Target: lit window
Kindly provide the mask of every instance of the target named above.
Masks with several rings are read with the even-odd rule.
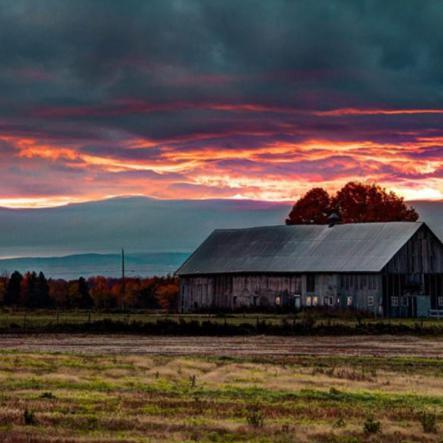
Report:
[[[352,306],[353,301],[352,296],[348,296],[347,299],[347,306]]]
[[[312,299],[312,304],[313,306],[317,306],[318,304],[318,297],[316,296],[315,295]]]
[[[306,306],[311,306],[312,304],[312,299],[309,295],[307,298],[306,296]]]
[[[374,306],[374,296],[368,296],[368,306]]]
[[[281,298],[280,296],[276,296],[275,299],[275,304],[278,306],[282,305],[281,304]]]
[[[393,296],[392,298],[391,296],[391,306],[394,307],[398,307],[399,305],[399,298],[397,296]]]

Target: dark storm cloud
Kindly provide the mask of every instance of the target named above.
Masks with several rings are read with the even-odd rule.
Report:
[[[57,177],[67,170],[59,192],[75,194],[76,182],[69,184],[68,175],[89,177],[91,185],[110,193],[135,192],[137,183],[129,184],[130,179],[165,181],[165,189],[214,191],[229,195],[229,185],[210,181],[211,170],[219,176],[243,171],[245,181],[232,187],[257,188],[246,180],[288,173],[292,178],[323,175],[325,180],[345,176],[390,177],[394,180],[406,168],[406,158],[428,163],[421,170],[405,172],[404,178],[438,176],[436,167],[443,143],[443,113],[419,113],[423,110],[443,109],[443,2],[431,0],[314,0],[147,0],[4,0],[0,10],[0,158],[28,170],[46,159],[45,171],[53,171]],[[365,159],[382,152],[384,146],[391,147],[382,158],[398,162],[391,170],[381,164],[365,171]],[[363,144],[345,155],[335,146],[338,142]],[[330,141],[330,145],[312,146],[307,150],[299,146],[314,140]],[[25,173],[16,173],[17,190]],[[40,189],[51,185],[50,172]],[[150,188],[144,181],[142,192]],[[401,111],[389,115],[385,110]],[[110,175],[116,180],[112,189]]]
[[[164,101],[215,99],[261,102],[320,108],[336,107],[341,96],[342,104],[397,104],[414,103],[440,106],[442,97],[443,37],[440,28],[443,21],[443,5],[437,1],[278,1],[228,1],[184,0],[178,1],[46,0],[34,1],[13,0],[3,2],[0,18],[0,55],[2,62],[1,82],[7,99],[19,98],[24,102],[73,104],[80,103],[101,104],[104,99],[149,97],[151,102]],[[32,90],[27,90],[26,84],[32,84]]]

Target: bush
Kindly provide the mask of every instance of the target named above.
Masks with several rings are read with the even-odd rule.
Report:
[[[255,427],[255,428],[259,428],[263,427],[264,423],[264,415],[261,409],[258,405],[254,405],[250,407],[251,408],[247,411],[247,415],[246,418],[249,425]]]
[[[423,431],[426,433],[436,433],[437,431],[437,418],[436,414],[427,412],[422,412],[419,417],[419,420],[422,426]]]
[[[374,434],[380,432],[381,428],[381,424],[380,421],[376,421],[373,417],[368,417],[364,423],[363,427],[363,431],[367,434]]]
[[[25,425],[34,425],[36,422],[34,412],[30,410],[26,409],[25,408],[23,415],[23,417]]]

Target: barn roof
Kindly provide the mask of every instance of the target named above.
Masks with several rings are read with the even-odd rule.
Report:
[[[270,226],[241,229],[230,229],[216,230],[207,238],[178,270],[177,275],[232,273],[279,272],[291,273],[308,272],[379,272],[424,223],[416,222],[391,222],[381,223],[338,224],[332,227],[325,225]]]

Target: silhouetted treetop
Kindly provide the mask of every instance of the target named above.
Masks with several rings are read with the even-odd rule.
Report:
[[[295,203],[286,221],[287,225],[302,224],[327,224],[329,215],[334,212],[338,214],[342,223],[382,222],[397,221],[416,221],[419,217],[415,209],[406,205],[403,198],[375,184],[367,184],[356,182],[349,182],[344,186],[333,196],[329,195],[327,191],[321,188],[314,188],[309,191]]]

